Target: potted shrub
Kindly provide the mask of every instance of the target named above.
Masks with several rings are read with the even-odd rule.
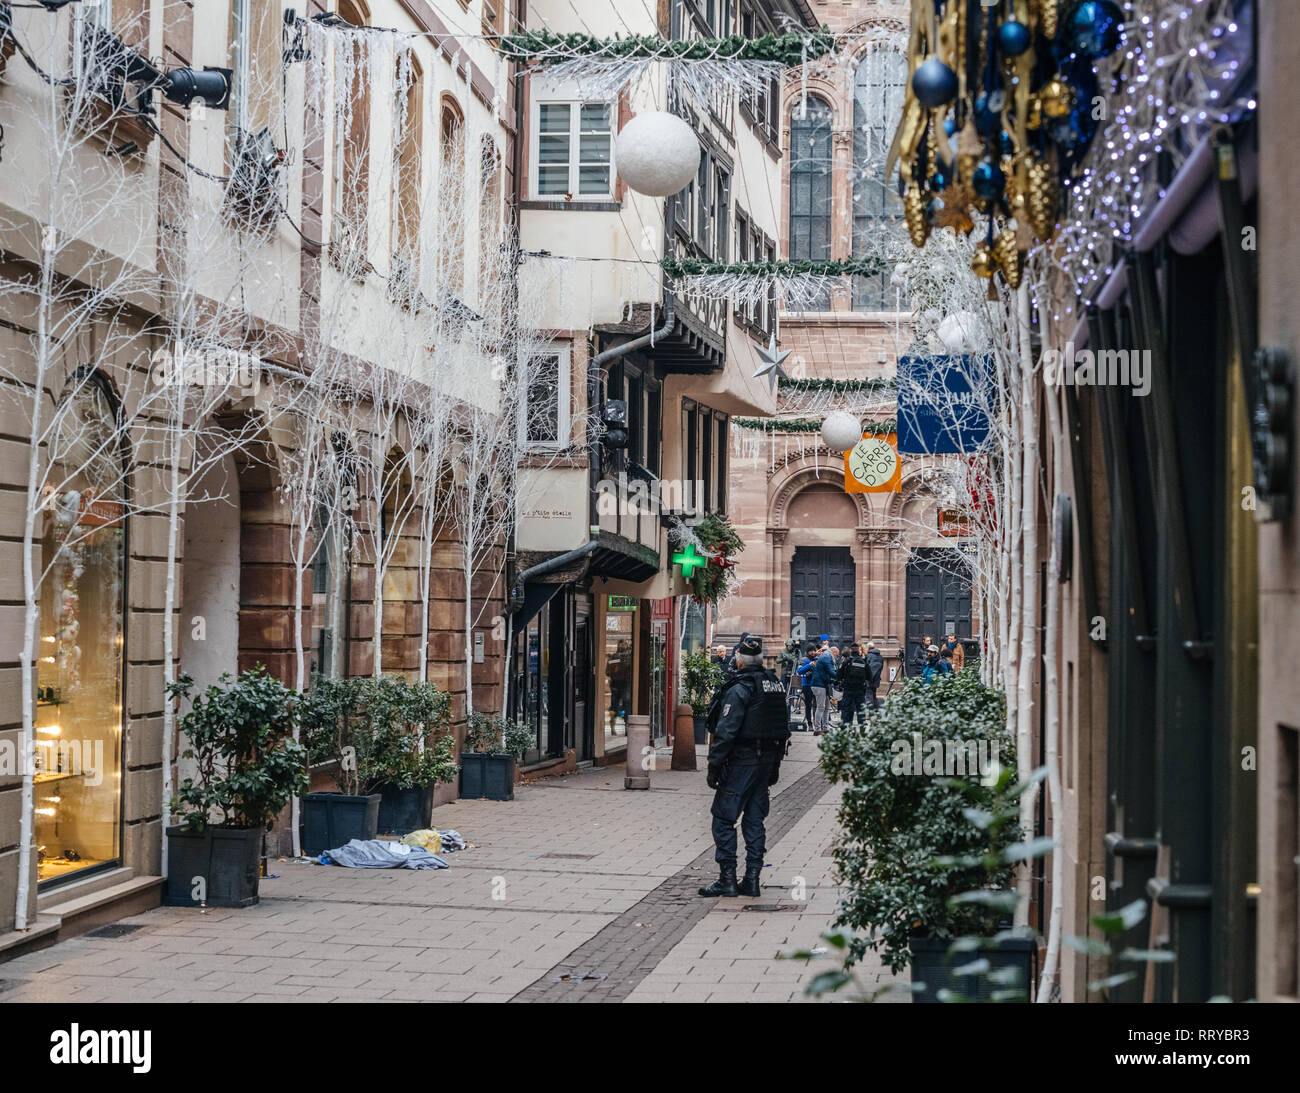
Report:
[[[714,692],[722,683],[724,676],[721,666],[712,662],[707,648],[699,651],[685,654],[682,660],[683,670],[683,697],[692,709],[694,732],[696,745],[707,744],[707,726],[706,715]]]
[[[228,673],[196,697],[179,724],[187,740],[181,756],[195,761],[198,776],[186,778],[171,800],[171,811],[181,822],[168,828],[168,868],[164,899],[168,905],[242,907],[257,903],[263,834],[294,795],[307,789],[306,749],[293,739],[297,696],[259,665],[232,682]],[[171,698],[190,699],[194,679],[184,674],[168,688]]]
[[[835,865],[846,891],[834,925],[851,934],[845,946],[845,973],[871,948],[895,972],[912,965],[915,1000],[932,1002],[951,995],[982,995],[998,979],[985,974],[1009,962],[1019,968],[1027,985],[1035,941],[1006,930],[1016,900],[1012,887],[1019,834],[1014,803],[1007,807],[1006,797],[1018,797],[1014,735],[1008,730],[1003,695],[980,684],[974,672],[930,684],[914,681],[895,693],[866,734],[851,727],[834,729],[822,740],[822,767],[831,780],[847,785],[838,816],[843,830],[832,849]]]
[[[368,678],[333,678],[316,675],[302,701],[300,717],[312,769],[333,771],[339,791],[313,791],[304,798],[301,841],[304,853],[314,856],[355,839],[372,840],[378,832],[378,810],[382,795],[368,791],[362,793],[358,751],[365,746],[364,695]]]
[[[447,723],[449,697],[431,684],[411,684],[402,677],[316,678],[302,702],[302,720],[312,765],[333,770],[341,792],[312,792],[304,801],[303,851],[315,855],[354,839],[372,839],[381,831],[401,833],[429,826],[434,785],[455,777],[454,744]]]
[[[535,743],[534,733],[527,725],[496,715],[469,713],[464,748],[461,754],[461,774],[460,795],[464,798],[484,798],[492,800],[513,800],[516,764]]]
[[[450,696],[431,683],[411,683],[399,675],[367,680],[364,688],[366,708],[366,746],[359,750],[358,770],[363,788],[381,794],[377,820],[379,833],[400,835],[430,826],[435,784],[453,780],[458,772],[449,720]]]

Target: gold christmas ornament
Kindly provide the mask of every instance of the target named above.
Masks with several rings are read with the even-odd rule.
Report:
[[[1040,128],[1042,123],[1042,104],[1038,96],[1033,96],[1028,100],[1028,105],[1026,121],[1026,127],[1030,130],[1036,130]]]
[[[1029,222],[1036,236],[1044,242],[1048,241],[1055,231],[1060,189],[1054,165],[1049,159],[1036,159],[1029,164],[1028,173],[1029,190],[1026,203],[1026,210]]]
[[[1018,288],[1021,280],[1021,264],[1015,229],[1006,228],[999,233],[994,242],[992,255],[997,266],[1001,271],[1008,285],[1013,289]]]
[[[971,266],[973,273],[982,278],[991,278],[995,271],[995,260],[991,251],[987,245],[980,245],[972,257]]]
[[[1068,116],[1073,106],[1073,94],[1070,88],[1060,79],[1055,77],[1046,83],[1040,91],[1038,97],[1042,112],[1046,117],[1056,119]]]
[[[929,226],[925,213],[925,201],[918,184],[912,183],[906,192],[904,199],[905,220],[912,243],[919,248],[924,246],[929,234]]]

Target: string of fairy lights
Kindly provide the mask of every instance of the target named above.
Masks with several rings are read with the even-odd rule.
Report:
[[[1164,153],[1175,170],[1215,125],[1236,123],[1257,107],[1254,99],[1234,91],[1246,72],[1248,42],[1233,0],[1126,0],[1123,49],[1102,66],[1102,123],[1076,177],[1064,180],[1064,207],[1056,240],[1044,250],[1049,264],[1067,273],[1075,294],[1053,318],[1058,321],[1090,306],[1164,191],[1159,167]]]

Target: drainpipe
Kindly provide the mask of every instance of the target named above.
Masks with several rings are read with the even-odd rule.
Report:
[[[664,310],[665,322],[659,329],[604,351],[589,360],[587,368],[587,400],[589,420],[588,429],[590,493],[589,502],[589,523],[594,531],[598,526],[597,504],[601,471],[600,436],[598,428],[604,403],[602,377],[606,364],[631,352],[650,346],[670,333],[675,323],[675,308],[673,298],[669,296]]]

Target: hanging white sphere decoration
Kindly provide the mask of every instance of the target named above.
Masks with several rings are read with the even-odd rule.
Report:
[[[821,436],[827,447],[834,451],[844,452],[853,448],[862,438],[863,433],[860,420],[856,415],[843,411],[834,411],[827,415],[821,427]]]
[[[695,177],[701,156],[701,147],[695,132],[685,120],[672,113],[658,111],[640,114],[630,120],[619,133],[615,142],[615,160],[618,174],[633,191],[653,197],[665,197],[678,193]]]
[[[938,337],[949,353],[955,354],[974,352],[979,348],[981,324],[979,317],[970,311],[959,311],[945,317],[939,322],[937,330]]]

